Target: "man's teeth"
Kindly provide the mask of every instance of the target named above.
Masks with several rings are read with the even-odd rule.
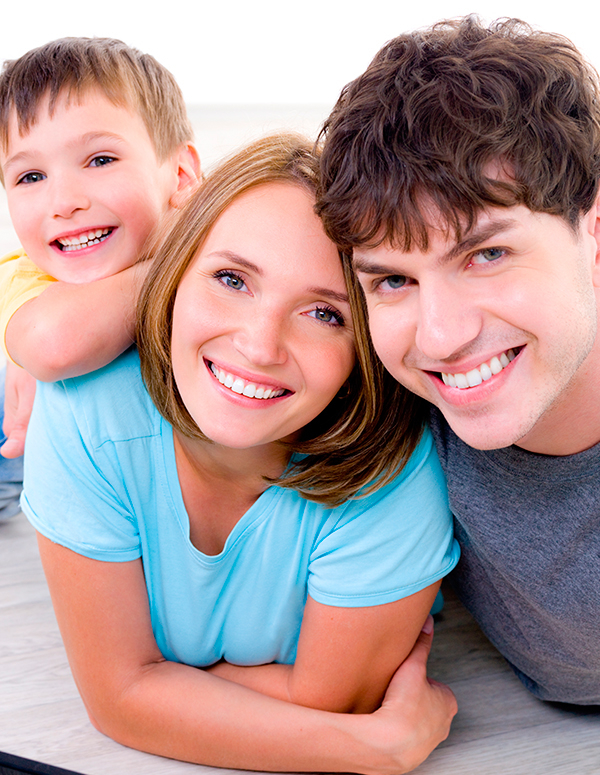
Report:
[[[463,389],[479,385],[483,382],[489,380],[492,376],[501,372],[516,356],[514,350],[510,349],[499,356],[495,356],[488,362],[482,364],[478,367],[465,373],[441,373],[442,381],[448,386],[459,389]]]
[[[274,389],[256,385],[255,383],[247,382],[240,377],[236,376],[217,368],[212,362],[210,368],[213,374],[221,384],[238,394],[251,398],[262,399],[266,399],[279,397],[285,393],[285,389]]]
[[[84,248],[101,242],[110,234],[112,230],[108,228],[92,230],[72,237],[61,237],[56,240],[62,247],[62,251],[72,251]]]

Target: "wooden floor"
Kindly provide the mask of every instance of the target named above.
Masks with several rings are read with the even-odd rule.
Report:
[[[218,770],[168,760],[127,749],[102,736],[90,726],[72,679],[54,617],[38,556],[34,533],[22,514],[7,524],[0,524],[0,750],[72,769],[86,775],[134,775],[138,773],[169,775]],[[424,775],[600,775],[600,712],[577,713],[545,705],[531,698],[451,593],[446,592],[446,607],[436,626],[430,674],[452,686],[460,707],[449,738],[415,773]]]

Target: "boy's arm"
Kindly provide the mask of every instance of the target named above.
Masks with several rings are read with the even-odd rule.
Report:
[[[25,437],[34,401],[36,385],[36,380],[27,372],[13,363],[7,362],[6,368],[3,431],[7,439],[0,449],[2,456],[8,458],[17,458],[24,454]]]
[[[40,295],[24,304],[13,314],[7,326],[5,339],[7,351],[13,360],[37,379],[50,382],[68,378],[93,371],[109,363],[133,343],[136,297],[149,267],[149,262],[142,262],[112,276],[86,284],[52,283]]]

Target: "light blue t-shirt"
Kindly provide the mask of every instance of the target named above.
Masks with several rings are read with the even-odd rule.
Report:
[[[392,602],[414,593],[447,574],[457,562],[459,551],[453,537],[444,481],[429,431],[400,477],[371,496],[331,509],[307,500],[291,490],[271,485],[235,525],[220,555],[206,556],[192,545],[175,462],[172,427],[159,415],[142,383],[136,350],[131,350],[105,369],[82,377],[53,384],[40,384],[28,432],[23,509],[36,529],[51,540],[90,558],[105,561],[132,561],[142,556],[154,633],[161,651],[167,659],[203,667],[223,659],[235,664],[293,663],[307,594],[324,605],[362,607]]]

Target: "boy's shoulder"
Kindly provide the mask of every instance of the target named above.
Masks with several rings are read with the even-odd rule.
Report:
[[[2,340],[4,344],[4,335],[9,321],[12,316],[23,304],[39,295],[55,280],[37,267],[28,257],[22,249],[17,249],[0,258],[0,331]]]

